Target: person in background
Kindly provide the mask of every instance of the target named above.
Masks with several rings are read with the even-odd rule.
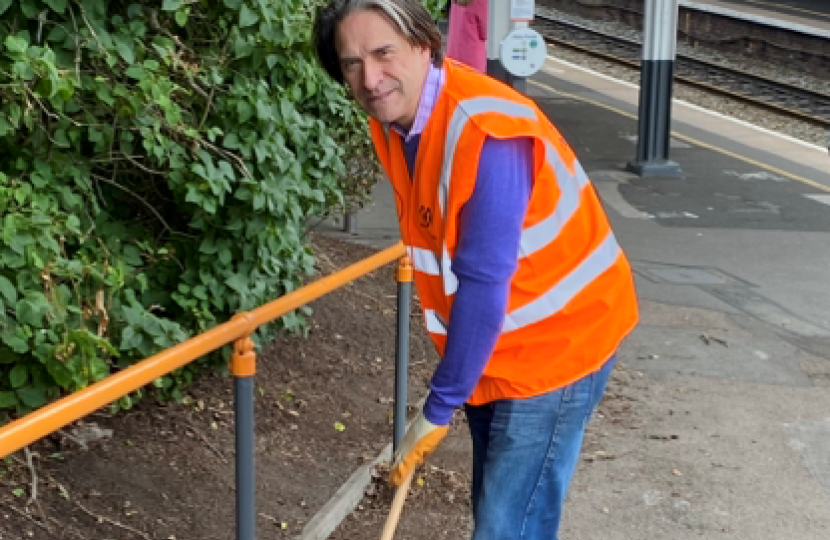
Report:
[[[488,22],[488,0],[451,0],[447,41],[447,57],[465,64],[482,73],[486,73],[486,45]]]
[[[425,403],[411,423],[394,456],[389,480],[398,486],[445,437],[455,411],[464,407],[472,440],[472,482],[473,540],[556,540],[562,507],[579,455],[586,424],[602,396],[620,343],[638,322],[637,300],[630,266],[614,235],[595,191],[569,145],[533,101],[508,86],[442,55],[442,36],[419,0],[332,0],[316,14],[313,43],[324,70],[345,87],[368,116],[374,149],[393,187],[400,232],[410,258],[426,328],[440,355]]]

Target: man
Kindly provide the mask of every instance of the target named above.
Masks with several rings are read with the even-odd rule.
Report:
[[[570,148],[533,102],[502,84],[442,56],[441,35],[417,0],[334,0],[318,13],[314,31],[315,46],[323,68],[337,81],[345,84],[356,102],[368,113],[374,146],[394,190],[401,235],[410,256],[428,330],[441,356],[423,409],[412,422],[395,456],[390,478],[395,485],[403,481],[445,435],[454,410],[464,405],[473,442],[472,506],[475,525],[473,540],[556,539],[562,504],[577,461],[586,423],[601,396],[620,342],[637,322],[637,305],[630,268],[613,235],[595,193]]]

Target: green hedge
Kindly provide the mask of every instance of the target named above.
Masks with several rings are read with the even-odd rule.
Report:
[[[363,117],[318,67],[307,44],[317,0],[0,0],[0,412],[18,416],[228,319],[236,311],[250,309],[293,289],[312,271],[313,259],[304,237],[307,218],[343,204],[344,160],[369,154]],[[199,368],[192,366],[155,382],[161,397],[175,396]],[[301,317],[287,315],[279,325],[292,331],[302,327]],[[118,405],[129,408],[140,393],[122,399]]]

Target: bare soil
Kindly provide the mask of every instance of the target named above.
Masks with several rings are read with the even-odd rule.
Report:
[[[31,468],[23,451],[0,463],[0,539],[158,540],[229,540],[235,538],[234,453],[232,378],[212,374],[191,385],[182,403],[162,404],[146,401],[130,411],[113,416],[106,411],[98,412],[31,446]],[[294,538],[356,468],[372,458],[391,440],[396,296],[393,264],[313,303],[308,338],[284,335],[259,354],[256,380],[257,528],[260,538]],[[424,331],[414,304],[412,316],[410,358],[410,404],[421,398],[437,357]],[[315,236],[319,275],[325,275],[374,253],[371,249]],[[112,434],[80,446],[76,437],[105,432],[112,429]]]
[[[449,435],[419,471],[407,497],[395,534],[396,540],[462,540],[470,537],[472,526],[470,503],[471,449],[467,427],[462,414],[456,413]],[[578,470],[571,488],[572,492],[587,490],[589,486],[582,481],[590,468],[600,467],[622,456],[610,451],[609,434],[637,429],[642,422],[637,409],[637,402],[643,399],[642,373],[630,370],[624,362],[619,362],[613,372],[606,392],[586,432]],[[380,470],[367,490],[362,502],[331,536],[329,540],[363,540],[379,538],[387,518],[395,492],[387,485],[385,471]],[[568,505],[565,510],[567,518]]]
[[[113,416],[102,410],[31,446],[31,467],[25,452],[19,452],[0,464],[0,539],[67,540],[230,540],[235,538],[234,453],[232,378],[212,374],[191,385],[182,403],[160,404],[147,400],[131,411]],[[257,533],[263,539],[296,538],[309,520],[359,466],[374,459],[391,438],[396,296],[393,264],[313,303],[308,337],[283,336],[259,353],[256,385]],[[470,442],[464,416],[457,412],[448,438],[419,470],[408,497],[395,537],[399,540],[456,540],[469,537],[472,527],[470,511]],[[617,457],[603,450],[603,434],[609,430],[632,429],[638,422],[631,409],[638,398],[634,376],[621,363],[615,371],[607,393],[587,433],[580,468],[590,467]],[[394,493],[386,482],[387,470],[378,470],[360,505],[331,536],[331,540],[364,540],[379,537]],[[411,320],[409,408],[423,396],[437,358],[422,325],[415,296]],[[320,236],[314,238],[319,275],[326,275],[375,252],[371,249]],[[79,438],[95,439],[84,447],[77,442]],[[581,489],[578,471],[574,489]]]

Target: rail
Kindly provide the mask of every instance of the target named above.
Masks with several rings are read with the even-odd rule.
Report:
[[[793,85],[756,75],[740,69],[730,68],[677,53],[675,80],[699,89],[770,110],[821,127],[830,127],[830,95],[812,91]],[[636,41],[609,34],[567,21],[559,20],[545,14],[537,14],[534,22],[537,29],[548,43],[565,47],[633,69],[640,69],[640,53],[642,45]]]
[[[395,260],[399,260],[396,276],[398,284],[395,401],[393,429],[393,442],[396,446],[402,436],[406,418],[406,368],[408,357],[408,332],[412,270],[402,243],[391,247],[253,310],[237,314],[229,321],[142,361],[93,385],[65,397],[0,428],[0,457],[4,457],[150,383],[156,379],[230,343],[234,344],[231,359],[231,372],[234,378],[234,397],[236,454],[237,540],[251,540],[255,539],[254,456],[254,377],[256,370],[256,356],[250,335],[258,328]]]

